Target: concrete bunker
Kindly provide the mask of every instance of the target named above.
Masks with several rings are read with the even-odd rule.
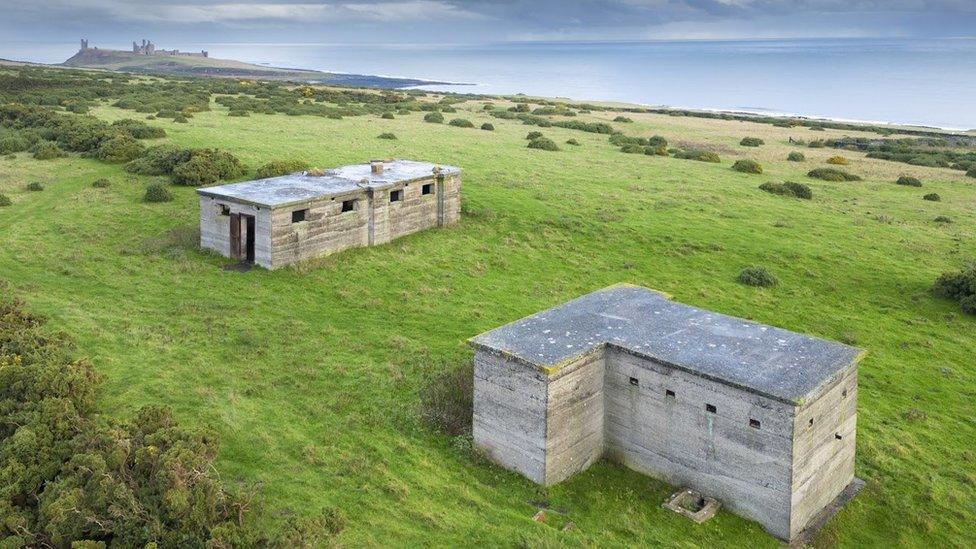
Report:
[[[451,225],[460,219],[461,168],[407,160],[374,161],[324,171],[310,171],[232,184],[197,189],[200,199],[201,246],[230,258],[272,269],[353,247],[382,244],[402,236],[430,228]]]
[[[475,350],[473,432],[475,445],[495,462],[545,486],[561,482],[603,457],[714,499],[733,512],[757,521],[778,538],[792,541],[853,495],[856,415],[858,349],[673,302],[659,292],[636,286],[618,284],[477,336],[469,341]]]

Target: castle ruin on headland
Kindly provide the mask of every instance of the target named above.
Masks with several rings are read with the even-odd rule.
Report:
[[[208,51],[204,50],[197,52],[182,52],[177,49],[169,50],[157,49],[155,44],[150,41],[144,39],[139,43],[133,41],[131,53],[139,55],[154,56],[176,56],[199,57],[208,58]],[[88,39],[81,39],[80,53],[91,49],[97,50],[99,48],[89,48]]]

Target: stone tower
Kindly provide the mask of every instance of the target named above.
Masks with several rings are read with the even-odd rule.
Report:
[[[80,41],[80,51],[84,52],[88,50],[89,46],[88,45],[88,40],[83,38]]]

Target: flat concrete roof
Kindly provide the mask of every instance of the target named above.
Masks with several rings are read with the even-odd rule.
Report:
[[[416,161],[398,160],[384,161],[384,170],[379,173],[372,173],[370,163],[350,165],[327,170],[323,176],[314,176],[301,172],[275,177],[197,189],[200,195],[272,208],[293,205],[321,198],[339,195],[367,188],[379,189],[433,176],[434,168],[439,168],[441,173],[447,175],[459,173],[461,168]]]
[[[862,351],[853,347],[681,304],[654,290],[632,285],[615,285],[479,335],[469,341],[472,346],[508,356],[551,375],[563,366],[603,345],[613,346],[627,352],[710,379],[789,403],[800,404],[859,359]]]

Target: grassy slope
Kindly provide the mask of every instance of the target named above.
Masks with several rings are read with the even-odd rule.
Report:
[[[976,189],[958,173],[871,160],[852,152],[850,170],[868,177],[859,183],[810,182],[803,174],[836,151],[806,149],[807,163],[786,163],[787,137],[817,138],[838,135],[746,123],[641,115],[624,128],[629,134],[658,135],[720,148],[722,165],[620,153],[602,136],[554,128],[542,130],[561,143],[572,136],[584,144],[554,153],[525,149],[524,134],[533,128],[495,119],[496,133],[424,124],[419,112],[393,120],[265,116],[230,118],[220,109],[179,125],[157,119],[179,145],[228,147],[253,167],[271,159],[297,157],[325,167],[388,155],[463,165],[465,214],[459,227],[415,235],[381,247],[348,251],[296,269],[241,274],[221,271],[223,259],[178,247],[158,250],[168,230],[196,224],[198,207],[193,189],[175,188],[176,202],[149,206],[139,201],[145,182],[114,167],[78,158],[40,162],[21,154],[14,160],[0,158],[0,189],[15,201],[0,211],[0,274],[67,332],[108,377],[102,399],[114,414],[127,414],[143,403],[170,403],[187,422],[211,425],[223,435],[219,466],[224,478],[262,482],[272,526],[285,514],[336,504],[350,521],[340,539],[344,544],[631,544],[776,546],[757,525],[725,512],[700,527],[659,508],[670,487],[605,462],[548,491],[480,460],[459,443],[425,429],[417,419],[417,392],[425,375],[471,358],[463,341],[474,334],[612,283],[626,281],[664,290],[680,301],[824,337],[848,339],[871,352],[862,363],[857,474],[868,480],[868,488],[822,531],[821,544],[972,545],[976,510],[974,424],[976,322],[926,292],[936,276],[975,254]],[[756,190],[759,182],[787,179],[812,183],[813,202],[780,198]],[[764,291],[738,285],[734,275],[749,264],[765,264],[781,279],[781,287]],[[534,522],[533,502],[546,498],[577,525],[568,533]],[[767,176],[748,176],[728,169],[733,159],[756,158],[767,166]],[[922,190],[890,183],[900,173],[919,175],[927,184]],[[736,145],[746,134],[765,138],[769,145],[755,150]],[[107,106],[97,113],[109,120],[133,115]],[[114,182],[111,189],[91,189],[90,181],[103,175]],[[48,183],[43,193],[22,191],[30,179]],[[956,223],[940,227],[931,221],[937,215],[950,215]],[[943,203],[922,202],[922,193],[941,193]],[[399,142],[374,138],[385,130],[397,133]],[[908,419],[913,408],[925,412],[926,419]],[[463,114],[480,125],[484,114]]]

